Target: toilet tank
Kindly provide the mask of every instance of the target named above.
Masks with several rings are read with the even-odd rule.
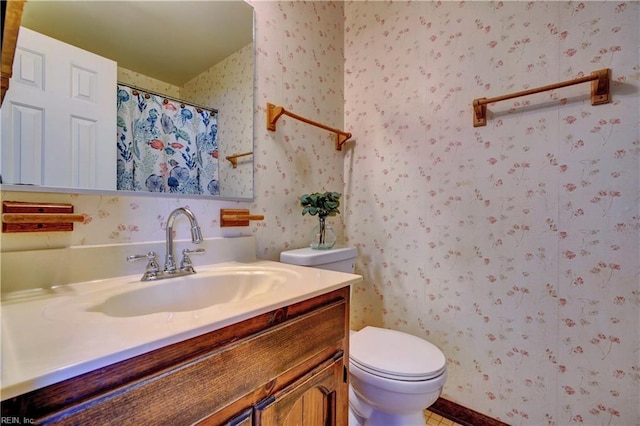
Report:
[[[355,260],[357,253],[356,249],[352,247],[335,248],[326,250],[319,250],[308,247],[299,249],[280,252],[280,262],[284,263],[336,271],[349,273],[353,273],[355,269]]]

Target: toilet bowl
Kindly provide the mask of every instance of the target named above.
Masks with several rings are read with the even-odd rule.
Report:
[[[436,401],[441,392],[447,377],[446,360],[443,354],[436,346],[425,340],[407,333],[375,327],[367,326],[361,330],[350,332],[349,359],[349,426],[413,426],[425,424],[423,411]],[[281,252],[280,262],[350,273],[354,272],[356,252],[355,248],[339,248],[328,250],[316,250],[307,248]]]
[[[423,411],[437,400],[446,380],[446,360],[441,351],[430,342],[409,334],[397,331],[368,326],[357,332],[351,334],[349,370],[350,378],[350,426],[412,426],[425,424]]]

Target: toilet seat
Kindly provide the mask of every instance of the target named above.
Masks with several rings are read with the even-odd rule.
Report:
[[[403,332],[375,327],[368,326],[351,336],[350,343],[350,361],[354,366],[371,374],[389,379],[401,381],[423,381],[435,378],[443,374],[446,369],[446,360],[442,352],[434,345],[423,339]]]

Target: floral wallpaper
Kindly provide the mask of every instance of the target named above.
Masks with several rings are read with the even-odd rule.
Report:
[[[343,167],[346,152],[335,150],[335,135],[286,116],[279,118],[274,132],[266,130],[266,103],[282,106],[293,113],[338,128],[343,128],[344,78],[343,68],[344,60],[343,42],[344,6],[341,2],[292,2],[250,1],[256,13],[256,103],[254,152],[255,186],[255,199],[250,210],[265,215],[266,220],[255,224],[253,232],[256,237],[259,257],[270,260],[278,260],[280,251],[309,246],[311,229],[318,224],[318,216],[303,216],[299,198],[306,193],[330,191],[345,193],[350,189],[343,187]],[[327,224],[333,227],[338,237],[338,244],[344,243],[343,214],[328,219]]]
[[[236,169],[224,158],[228,156],[252,152],[253,148],[253,106],[252,102],[254,93],[254,51],[253,44],[249,44],[197,77],[186,83],[181,90],[182,98],[191,100],[195,103],[202,105],[210,105],[218,108],[218,130],[220,169],[220,195],[227,196],[251,198],[253,193],[253,155],[238,157]]]
[[[347,238],[359,251],[357,270],[365,280],[355,288],[352,320],[355,328],[371,324],[402,330],[429,339],[447,355],[449,374],[443,397],[513,425],[640,425],[639,298],[639,101],[639,2],[360,2],[345,4],[345,125],[357,141],[345,157],[346,210],[344,215]],[[612,68],[612,104],[590,106],[589,83],[492,104],[487,127],[472,127],[472,99],[492,97],[575,78],[603,68]]]
[[[49,203],[71,203],[74,207],[74,212],[85,216],[84,222],[75,224],[73,232],[28,233],[10,233],[2,234],[1,246],[2,252],[6,252],[73,247],[110,245],[165,241],[166,237],[166,220],[171,211],[178,207],[186,206],[192,209],[198,220],[204,238],[227,237],[250,235],[249,229],[237,227],[220,228],[219,215],[220,208],[246,208],[247,203],[226,201],[167,194],[161,197],[151,193],[144,193],[140,195],[123,195],[113,192],[106,194],[70,194],[2,191],[1,196],[3,201],[35,201]],[[176,224],[176,240],[191,240],[187,222],[182,217]],[[53,276],[58,275],[53,271],[42,271]]]
[[[357,329],[368,323],[402,330],[428,339],[442,349],[448,359],[449,377],[442,397],[513,425],[640,425],[639,296],[639,125],[639,2],[285,2],[250,1],[256,12],[255,201],[248,203],[150,197],[46,194],[47,201],[74,199],[78,211],[87,211],[92,221],[65,235],[2,236],[2,250],[163,240],[163,219],[174,206],[187,205],[195,209],[206,237],[254,234],[260,258],[277,260],[281,250],[305,246],[318,218],[300,215],[299,195],[320,190],[343,192],[341,215],[331,220],[340,242],[358,247],[357,271],[365,278],[353,291],[352,326]],[[574,78],[601,68],[612,68],[613,103],[591,107],[586,84],[490,105],[487,127],[472,128],[471,101]],[[298,114],[354,133],[342,152],[335,151],[333,135],[287,117],[279,119],[275,133],[265,129],[265,103],[280,105]],[[220,228],[217,219],[221,206],[247,207],[266,218],[246,228]],[[3,192],[2,199],[15,199],[16,193]],[[33,199],[26,191],[18,196]]]

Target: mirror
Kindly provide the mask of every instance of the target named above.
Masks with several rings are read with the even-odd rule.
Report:
[[[212,198],[240,200],[253,200],[253,127],[255,56],[253,27],[254,19],[252,7],[243,1],[46,1],[26,1],[21,26],[115,61],[118,65],[118,81],[146,91],[190,104],[218,110],[218,171],[220,183],[220,195]],[[109,192],[102,190],[85,190],[79,187],[51,188],[13,185],[4,177],[3,190],[32,190],[82,193]],[[129,194],[162,196],[174,194],[136,192]],[[7,94],[7,99],[16,83],[12,81]],[[182,197],[199,197],[195,195],[177,194]],[[2,108],[4,114],[8,98]],[[213,77],[223,75],[222,79]]]

